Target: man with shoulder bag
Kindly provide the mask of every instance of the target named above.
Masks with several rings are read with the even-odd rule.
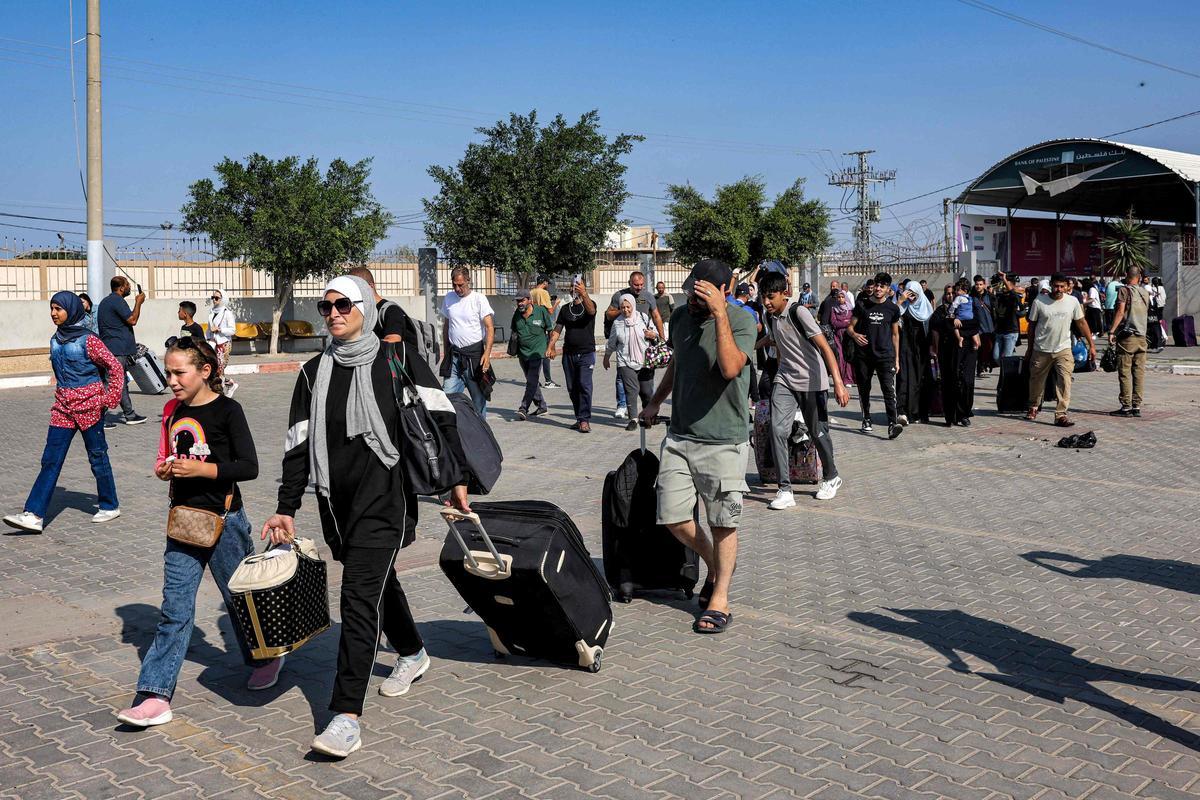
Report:
[[[1110,413],[1114,416],[1125,417],[1140,417],[1143,398],[1144,375],[1147,350],[1147,337],[1149,294],[1142,285],[1143,275],[1140,267],[1130,267],[1127,272],[1126,282],[1118,291],[1116,304],[1108,336],[1110,345],[1116,349],[1120,408]]]

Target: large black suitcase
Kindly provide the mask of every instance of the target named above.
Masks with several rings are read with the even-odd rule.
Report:
[[[1028,409],[1029,381],[1030,377],[1028,366],[1022,356],[1009,356],[1000,359],[1000,374],[996,393],[998,413],[1025,413]],[[1043,395],[1043,402],[1056,400],[1056,373],[1052,369],[1047,378]]]
[[[599,671],[604,646],[613,625],[609,590],[585,546],[581,535],[568,515],[552,503],[537,501],[475,502],[469,515],[449,508],[441,511],[450,528],[438,562],[457,591],[485,624],[497,657],[512,654],[532,656]]]
[[[617,469],[608,473],[604,483],[602,501],[602,551],[605,577],[615,597],[622,602],[630,602],[637,591],[670,590],[683,591],[690,600],[699,576],[699,560],[697,554],[677,540],[665,526],[656,524],[657,501],[655,487],[659,466],[659,459],[645,448],[645,429],[641,428],[642,447],[629,453]]]

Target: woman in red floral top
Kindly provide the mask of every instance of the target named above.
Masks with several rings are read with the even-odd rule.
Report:
[[[45,515],[59,475],[76,432],[81,431],[98,490],[99,511],[92,518],[92,522],[106,522],[119,516],[120,511],[102,422],[106,408],[115,408],[119,403],[124,382],[124,367],[84,323],[86,313],[81,300],[71,292],[59,291],[50,302],[51,318],[58,328],[50,344],[50,358],[56,381],[55,399],[51,409],[50,424],[40,470],[22,513],[5,516],[4,522],[12,527],[36,533],[43,531]]]

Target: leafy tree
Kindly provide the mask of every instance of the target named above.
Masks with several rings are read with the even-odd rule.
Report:
[[[339,159],[332,161],[323,176],[314,158],[302,162],[294,155],[276,161],[255,152],[244,163],[227,158],[215,167],[220,186],[207,178],[196,181],[189,189],[191,199],[182,208],[185,232],[208,234],[220,259],[244,259],[253,268],[273,275],[275,286],[270,353],[277,353],[280,317],[297,281],[333,275],[347,264],[364,262],[393,219],[371,195],[369,183],[370,158],[351,164]]]
[[[429,240],[442,249],[451,263],[492,267],[516,276],[523,287],[538,272],[582,272],[592,269],[594,251],[603,241],[605,234],[619,223],[618,215],[628,195],[623,177],[627,167],[620,161],[643,136],[620,134],[610,141],[600,132],[598,112],[594,110],[582,115],[577,123],[569,126],[560,114],[542,128],[534,110],[527,115],[510,114],[509,119],[477,131],[486,137],[484,142],[469,144],[462,159],[453,167],[433,166],[427,171],[440,187],[437,196],[423,201],[428,220],[424,227]]]
[[[1151,242],[1150,232],[1145,224],[1134,219],[1131,207],[1125,217],[1108,223],[1108,231],[1101,241],[1100,246],[1104,254],[1104,271],[1118,277],[1124,276],[1130,267],[1139,267],[1144,275],[1151,264],[1146,254]]]
[[[830,216],[827,206],[819,200],[804,200],[804,178],[798,179],[768,206],[765,183],[761,178],[748,176],[734,183],[717,187],[712,202],[691,185],[671,185],[667,191],[671,200],[666,210],[673,229],[666,239],[682,263],[691,263],[708,258],[720,259],[743,272],[765,259],[777,259],[790,266],[827,247],[833,242],[829,234]]]

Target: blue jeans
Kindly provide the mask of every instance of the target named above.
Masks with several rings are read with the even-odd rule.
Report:
[[[577,353],[563,353],[563,367],[566,386],[577,421],[590,421],[591,413],[592,378],[595,361],[595,351]]]
[[[545,359],[539,358],[529,359],[519,358],[518,360],[524,374],[526,383],[523,397],[519,409],[523,411],[528,411],[531,405],[538,409],[543,409],[547,407],[538,379],[542,364],[545,363]]]
[[[619,374],[616,377],[616,401],[618,409],[627,407],[627,399],[625,386]]]
[[[41,518],[45,516],[59,476],[77,429],[49,426],[41,464],[41,468],[23,509]],[[99,509],[104,510],[118,509],[118,500],[105,437],[102,417],[96,424],[81,432],[93,474],[97,483]]]
[[[473,379],[465,368],[459,356],[451,354],[451,374],[443,380],[443,390],[448,394],[461,393],[465,391],[469,394],[476,409],[482,418],[486,419],[487,402],[477,381]]]
[[[998,364],[1001,358],[1012,356],[1015,350],[1019,334],[1015,332],[1013,333],[998,333],[994,334],[993,357],[993,361]]]
[[[228,609],[229,603],[228,582],[242,559],[254,552],[249,522],[243,509],[227,514],[223,531],[213,549],[197,548],[168,539],[164,555],[164,577],[161,616],[153,641],[143,660],[136,691],[169,698],[173,695],[181,665],[189,646],[194,626],[196,596],[205,567],[209,568]],[[247,665],[258,666],[268,662],[252,660],[246,643],[235,625],[236,636],[243,660]]]
[[[544,376],[544,380],[548,383],[552,381],[551,374],[551,366],[550,359],[544,358],[542,361],[542,368]]]

